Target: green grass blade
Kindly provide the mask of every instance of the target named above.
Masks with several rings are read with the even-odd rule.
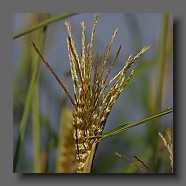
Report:
[[[100,138],[100,140],[102,140],[112,136],[118,134],[131,128],[135,127],[144,123],[151,120],[162,116],[170,113],[173,112],[173,108],[170,108],[166,110],[154,115],[138,121],[130,124],[128,123],[125,124],[119,127],[117,127],[117,128],[105,133],[105,134],[97,136],[92,136],[86,137],[90,139],[93,138]]]
[[[158,89],[158,94],[157,103],[158,109],[161,109],[162,105],[162,100],[163,90],[164,82],[163,80],[165,79],[164,74],[165,74],[165,70],[168,70],[166,69],[165,68],[167,55],[166,57],[167,48],[166,44],[167,46],[168,32],[169,15],[170,14],[166,13],[163,15],[162,32],[160,47],[159,62],[160,66],[159,68],[159,72]]]
[[[168,31],[169,31],[168,27],[169,19],[169,15],[168,13],[164,13],[162,19],[162,28],[160,41],[159,56],[159,61],[158,59],[159,65],[158,74],[157,89],[157,93],[155,98],[154,96],[154,103],[156,103],[154,107],[152,107],[154,113],[155,113],[163,108],[163,104],[165,100],[165,98],[163,98],[164,91],[166,86],[165,81],[167,68],[165,68],[168,61],[167,60],[166,52],[168,47],[167,48]],[[161,120],[157,120],[151,125],[149,138],[150,143],[153,145],[154,149],[152,160],[152,167],[156,173],[157,171],[158,173],[160,166],[156,166],[162,164],[157,162],[157,154],[158,144],[156,139],[155,141],[155,137],[159,131],[159,125],[161,124]],[[152,100],[149,100],[149,102],[152,102]],[[155,123],[159,123],[158,125]]]
[[[34,172],[37,173],[41,173],[41,163],[40,158],[41,160],[41,154],[40,149],[41,151],[40,144],[40,121],[39,104],[39,75],[36,81],[34,89],[32,105],[32,116],[33,136],[33,150],[34,158],[33,156],[34,161],[33,164]],[[38,63],[38,58],[37,53],[34,52],[32,55],[35,60],[36,63]],[[45,19],[46,19],[50,18],[50,14],[47,14]],[[33,62],[32,64],[33,68],[35,64]],[[34,32],[33,34],[35,34]]]
[[[28,93],[26,99],[25,106],[21,120],[18,136],[14,157],[13,164],[13,172],[15,172],[18,163],[20,151],[21,149],[21,145],[23,141],[26,126],[29,113],[31,106],[33,96],[33,92],[36,80],[37,80],[39,68],[38,69],[39,63],[39,59],[40,59],[38,55],[36,55],[35,60],[33,62],[34,64],[33,71],[30,84],[29,86]],[[46,29],[44,28],[41,36],[39,48],[42,50],[44,46],[44,44],[46,33]]]
[[[13,39],[15,39],[29,33],[34,31],[42,27],[46,26],[50,24],[66,18],[70,17],[74,15],[76,15],[76,13],[72,13],[68,14],[62,14],[58,16],[56,16],[41,22],[40,23],[33,26],[20,32],[16,33],[13,37]]]
[[[34,162],[34,172],[36,173],[40,173],[40,142],[40,127],[39,110],[39,83],[39,79],[36,83],[34,90],[34,92],[32,104],[32,116],[33,120],[32,124],[33,128],[33,140]]]

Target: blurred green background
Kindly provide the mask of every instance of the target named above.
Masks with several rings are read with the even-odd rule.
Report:
[[[49,71],[39,59],[30,41],[34,41],[43,53],[44,58],[48,61],[56,73],[68,88],[72,96],[73,90],[71,79],[66,41],[67,33],[64,23],[66,19],[70,20],[72,27],[73,36],[79,53],[81,53],[81,21],[84,20],[86,27],[86,45],[90,39],[94,16],[94,13],[67,14],[19,13],[13,14],[13,65],[14,69],[13,80],[13,131],[14,153],[19,151],[14,159],[14,172],[30,173],[33,172],[56,173],[56,169],[61,126],[65,122],[64,110],[68,108],[72,109],[72,106],[60,86]],[[137,60],[137,69],[135,74],[115,104],[108,119],[104,132],[109,131],[127,122],[135,121],[159,112],[169,107],[173,107],[173,20],[172,15],[164,13],[100,13],[98,23],[95,34],[94,49],[94,53],[99,52],[101,58],[105,50],[116,27],[118,27],[119,31],[113,44],[108,63],[109,67],[120,44],[122,47],[121,52],[115,67],[112,72],[110,77],[112,77],[120,70],[130,54],[135,55],[144,46],[154,44],[146,53]],[[161,118],[153,120],[148,124],[143,125],[109,138],[103,141],[99,144],[93,166],[93,173],[135,173],[140,171],[120,157],[116,156],[115,152],[119,152],[131,159],[133,155],[140,157],[147,165],[157,173],[170,173],[171,170],[168,151],[162,145],[158,132],[164,133],[167,128],[173,131],[173,113]],[[20,36],[16,34],[57,16],[60,18],[50,24],[46,23],[44,30],[43,27]]]

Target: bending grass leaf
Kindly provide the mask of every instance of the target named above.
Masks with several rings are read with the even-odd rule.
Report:
[[[41,22],[40,23],[33,26],[20,32],[16,33],[13,37],[13,39],[15,39],[29,33],[34,31],[42,27],[46,26],[50,24],[58,21],[61,20],[65,19],[74,15],[76,15],[76,13],[72,13],[70,14],[62,14],[58,16],[56,16]]]
[[[107,138],[120,133],[131,128],[135,127],[144,123],[152,119],[154,119],[170,113],[173,112],[173,108],[168,108],[168,109],[152,116],[146,118],[130,124],[131,123],[127,123],[119,127],[117,127],[117,128],[105,133],[106,134],[95,136],[90,136],[84,138],[92,139],[99,138],[99,142],[100,141]]]

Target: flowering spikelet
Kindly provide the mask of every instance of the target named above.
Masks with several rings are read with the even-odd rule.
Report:
[[[169,156],[171,168],[172,174],[173,172],[173,144],[172,139],[170,133],[170,132],[168,129],[166,132],[166,137],[161,134],[163,133],[159,132],[158,134],[160,137],[164,145],[167,149],[169,153]]]
[[[75,148],[76,152],[77,164],[77,172],[89,172],[91,165],[87,170],[86,165],[89,158],[93,159],[96,148],[98,143],[97,139],[88,139],[85,137],[96,135],[101,135],[103,131],[107,119],[114,104],[134,73],[135,67],[132,69],[127,78],[125,78],[125,74],[134,63],[144,52],[150,48],[150,46],[142,48],[142,50],[134,57],[130,56],[122,69],[107,83],[107,79],[111,71],[115,64],[121,49],[121,45],[119,48],[114,59],[105,75],[104,74],[105,66],[108,60],[109,55],[111,51],[111,47],[118,31],[117,27],[104,54],[102,59],[99,65],[99,56],[97,52],[95,59],[94,70],[93,67],[93,45],[95,29],[97,25],[98,19],[98,15],[95,15],[90,41],[86,47],[85,45],[85,32],[86,28],[84,22],[81,23],[82,30],[81,51],[80,57],[77,52],[75,43],[72,35],[71,26],[69,22],[64,22],[67,28],[68,34],[67,42],[69,59],[74,92],[74,100],[71,96],[64,85],[59,79],[47,62],[46,62],[37,49],[34,44],[34,47],[44,62],[60,84],[69,98],[74,107],[73,112],[73,116],[74,138],[76,142]]]
[[[68,107],[64,107],[62,110],[62,115],[60,123],[61,127],[60,128],[59,137],[58,150],[58,155],[56,165],[56,172],[59,173],[72,173],[76,172],[76,153],[74,147],[75,141],[72,134],[73,134],[72,117],[72,111]]]

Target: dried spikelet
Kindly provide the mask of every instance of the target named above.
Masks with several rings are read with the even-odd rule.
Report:
[[[134,166],[142,173],[154,173],[154,171],[148,166],[147,166],[145,162],[140,159],[136,156],[133,156],[135,159],[143,165],[144,168],[145,166],[145,169],[140,166],[133,161],[128,158],[124,155],[117,152],[115,152],[116,155],[124,159],[130,163],[130,164]]]
[[[147,164],[136,156],[132,156],[145,167],[149,173],[154,173],[154,171],[148,166],[147,165]]]
[[[173,146],[172,137],[171,139],[170,131],[167,130],[166,132],[166,136],[168,136],[165,138],[160,131],[158,134],[160,137],[164,145],[167,149],[169,153],[169,156],[171,168],[172,174],[173,172]],[[167,140],[165,139],[167,138]]]
[[[44,59],[34,44],[34,47],[41,58],[53,74],[64,90],[67,95],[74,106],[73,113],[73,118],[74,138],[76,142],[75,148],[76,152],[77,164],[77,172],[89,172],[92,165],[90,163],[90,167],[87,167],[87,162],[88,160],[92,161],[95,153],[98,142],[96,138],[91,140],[84,137],[95,135],[101,135],[103,131],[107,119],[111,111],[112,107],[127,84],[131,78],[135,70],[135,68],[132,69],[127,78],[125,78],[127,70],[131,67],[134,63],[144,52],[150,48],[150,46],[143,48],[135,57],[129,56],[129,57],[126,63],[119,73],[116,75],[106,84],[108,78],[110,73],[114,66],[121,50],[121,45],[119,48],[114,59],[105,76],[103,76],[105,68],[106,63],[108,60],[112,45],[118,31],[118,27],[113,34],[101,61],[99,65],[99,55],[97,54],[95,59],[94,76],[91,84],[91,78],[93,62],[93,46],[95,29],[97,25],[98,20],[98,16],[96,13],[94,20],[90,41],[86,48],[85,43],[85,30],[86,28],[84,22],[81,23],[82,31],[81,50],[81,54],[79,59],[74,40],[72,36],[70,21],[65,23],[68,33],[67,43],[69,59],[73,85],[75,99],[73,99],[65,87],[53,71],[49,65]],[[109,88],[106,94],[105,90]]]
[[[117,152],[115,152],[116,155],[124,159],[130,163],[130,164],[134,166],[142,173],[146,173],[146,170],[144,169],[140,166],[135,163],[129,159],[124,155]]]
[[[56,172],[59,173],[72,173],[76,172],[76,153],[74,148],[75,142],[74,137],[73,139],[73,134],[72,115],[72,111],[66,107],[64,107],[64,108],[62,111],[61,123],[61,127],[59,136],[58,151],[58,156],[56,166]]]

